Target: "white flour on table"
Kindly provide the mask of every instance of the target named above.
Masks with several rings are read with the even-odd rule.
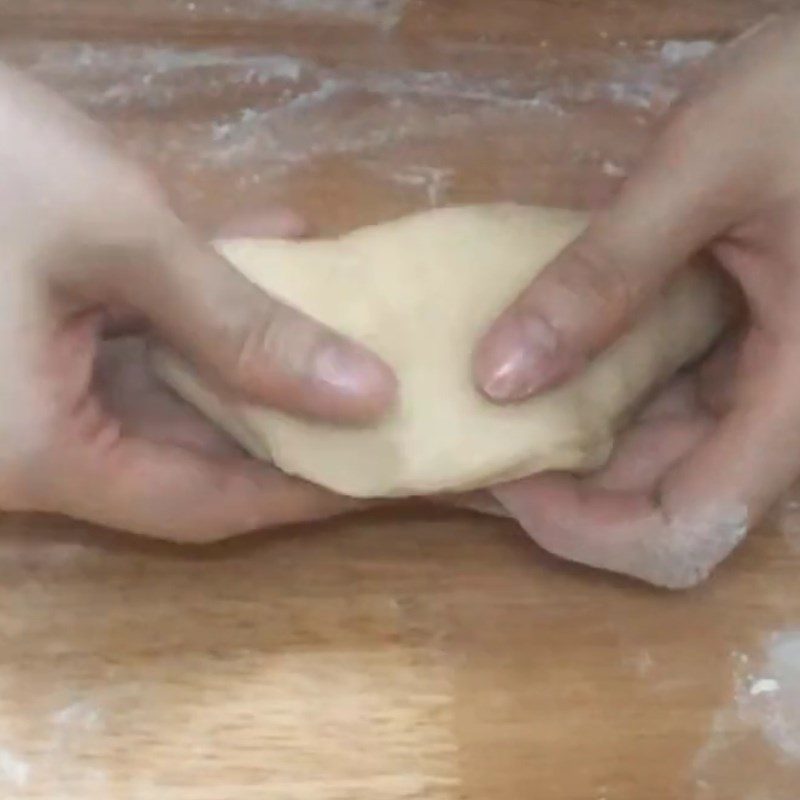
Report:
[[[762,652],[754,654],[737,651],[731,654],[733,694],[732,699],[714,714],[707,740],[697,753],[693,766],[692,788],[694,800],[722,800],[727,797],[730,774],[737,774],[742,799],[795,800],[800,773],[800,629],[777,632],[767,637]]]
[[[454,142],[461,148],[497,140],[497,153],[502,158],[507,137],[523,141],[527,131],[547,131],[549,151],[532,153],[536,169],[553,171],[577,185],[587,172],[611,182],[623,176],[638,144],[618,144],[610,133],[600,145],[583,118],[597,107],[606,107],[618,126],[636,132],[675,98],[685,71],[713,51],[713,42],[672,40],[633,46],[621,41],[609,50],[580,51],[555,59],[546,40],[537,48],[503,48],[484,45],[443,45],[435,60],[436,68],[424,70],[403,67],[403,50],[395,44],[384,62],[350,63],[345,55],[333,66],[294,52],[233,52],[229,50],[55,42],[33,46],[9,46],[11,57],[101,119],[125,119],[132,146],[143,159],[168,169],[178,185],[191,193],[195,176],[206,171],[222,175],[237,191],[275,185],[276,196],[285,177],[322,159],[339,158],[416,196],[421,205],[443,204],[464,168],[466,154],[448,159],[446,143]],[[275,9],[291,4],[296,10],[326,7],[333,13],[370,15],[377,9],[402,11],[403,3],[357,2],[253,0]],[[513,195],[526,191],[518,168],[499,166],[493,191]],[[213,117],[193,106],[199,93]],[[439,143],[433,156],[431,143]]]

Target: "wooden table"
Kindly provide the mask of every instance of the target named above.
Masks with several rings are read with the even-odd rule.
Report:
[[[783,523],[758,532],[707,586],[688,594],[667,594],[556,562],[538,550],[512,524],[475,516],[413,510],[360,517],[193,550],[144,543],[62,521],[6,517],[0,537],[0,796],[13,800],[621,800],[796,800],[800,793],[800,524],[789,505]],[[127,144],[165,177],[184,215],[206,227],[255,206],[284,201],[307,213],[322,231],[339,230],[432,204],[503,199],[587,206],[603,198],[633,162],[659,112],[718,40],[793,2],[754,0],[145,0],[126,4],[109,0],[0,1],[1,52],[113,125]]]

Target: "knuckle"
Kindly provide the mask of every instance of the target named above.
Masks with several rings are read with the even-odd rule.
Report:
[[[702,104],[694,97],[686,97],[677,101],[671,110],[668,121],[655,142],[653,155],[656,162],[667,171],[679,169],[695,151],[699,143],[704,140],[703,133],[708,127],[708,117]]]
[[[118,200],[120,210],[128,217],[126,228],[129,237],[135,242],[147,242],[150,247],[152,242],[157,242],[165,229],[165,222],[171,222],[174,218],[167,200],[157,183],[144,174],[134,171],[129,177],[126,183],[120,186]],[[127,222],[123,218],[122,225]],[[171,231],[171,225],[166,228]]]
[[[149,209],[155,207],[161,207],[166,205],[166,198],[162,188],[154,175],[133,162],[121,160],[115,162],[106,176],[106,181],[112,189],[111,195],[116,201],[134,209]]]
[[[596,238],[585,237],[577,241],[565,255],[565,260],[555,268],[552,277],[552,288],[553,300],[558,316],[565,318],[568,323],[585,323],[590,317],[617,318],[625,312],[632,300],[632,281],[613,254],[612,250]]]
[[[141,215],[145,210],[164,204],[164,199],[161,189],[153,177],[135,163],[121,158],[115,154],[110,154],[97,162],[95,171],[87,179],[81,188],[82,206],[85,211],[109,217]]]
[[[265,370],[271,368],[271,362],[275,357],[276,349],[281,346],[280,337],[283,326],[279,319],[281,312],[277,309],[261,315],[247,326],[239,338],[233,368],[233,378],[236,386],[249,392],[257,389]]]
[[[156,281],[176,241],[177,220],[166,202],[152,186],[149,180],[134,169],[126,166],[115,173],[116,180],[112,180],[108,191],[103,192],[103,201],[83,210],[78,232],[82,239],[86,253],[79,275],[104,283],[114,285],[135,283],[144,276]]]
[[[322,344],[323,335],[319,329],[295,310],[281,303],[276,302],[268,306],[246,328],[240,338],[235,361],[234,376],[237,385],[247,390],[257,390],[263,387],[265,376],[271,373],[278,377],[301,379],[307,376],[315,356]]]
[[[156,237],[163,226],[163,220],[171,217],[170,205],[167,198],[155,177],[141,169],[135,164],[122,162],[115,164],[105,172],[101,185],[96,187],[95,198],[103,201],[91,204],[90,219],[102,214],[104,221],[104,229],[98,230],[98,234],[106,233],[106,238],[124,243],[130,240],[133,246],[138,242],[150,242]]]
[[[687,590],[702,584],[720,564],[737,548],[746,535],[748,529],[747,514],[741,509],[735,507],[707,510],[687,516],[665,516],[666,523],[659,535],[642,540],[632,574],[657,586],[673,590]]]

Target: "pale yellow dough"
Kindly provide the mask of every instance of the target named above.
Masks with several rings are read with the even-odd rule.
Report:
[[[501,407],[490,403],[474,389],[470,358],[477,339],[497,314],[550,259],[583,229],[584,216],[570,211],[508,205],[437,209],[356,231],[335,240],[295,242],[264,240],[219,241],[218,249],[254,283],[374,350],[395,369],[400,385],[399,403],[383,421],[365,428],[343,428],[297,419],[265,407],[220,401],[177,356],[161,351],[156,354],[157,370],[170,385],[230,433],[253,455],[273,462],[283,470],[344,494],[359,497],[388,497],[468,490],[546,470],[586,470],[606,461],[621,419],[655,384],[707,349],[725,323],[726,309],[719,284],[707,271],[687,270],[644,317],[638,327],[593,362],[586,371],[562,387],[518,405]]]

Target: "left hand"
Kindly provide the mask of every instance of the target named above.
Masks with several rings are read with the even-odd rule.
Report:
[[[144,321],[128,315],[118,317],[75,320],[64,329],[61,368],[67,374],[94,374],[84,388],[86,402],[96,403],[104,418],[125,434],[131,469],[123,471],[105,449],[93,454],[94,437],[80,444],[84,458],[97,470],[98,497],[89,492],[76,494],[86,505],[73,514],[160,538],[192,543],[210,542],[254,529],[325,518],[366,505],[362,502],[339,496],[251,459],[229,438],[192,407],[172,393],[153,373],[147,352]],[[275,211],[234,225],[219,234],[273,237],[298,236],[305,226],[294,214]],[[141,462],[137,470],[131,459],[135,456]]]

